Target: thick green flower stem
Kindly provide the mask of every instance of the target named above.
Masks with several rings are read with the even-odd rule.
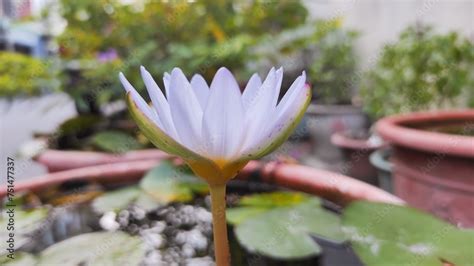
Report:
[[[216,264],[218,266],[226,266],[230,265],[230,257],[228,239],[227,235],[226,212],[226,184],[222,185],[209,185],[210,189],[211,201],[211,205],[213,220],[213,230],[214,244]]]

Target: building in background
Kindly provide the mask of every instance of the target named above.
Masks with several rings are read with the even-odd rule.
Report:
[[[31,0],[2,0],[0,3],[0,17],[2,18],[19,19],[26,17],[28,17],[32,15],[32,4]]]
[[[21,53],[36,57],[43,58],[50,54],[49,48],[49,44],[51,37],[43,22],[39,21],[21,21],[24,19],[30,18],[35,15],[37,15],[42,6],[43,1],[36,0],[0,0],[0,51],[3,50]]]

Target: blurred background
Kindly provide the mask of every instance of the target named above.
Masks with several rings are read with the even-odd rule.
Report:
[[[234,73],[242,90],[253,72],[265,76],[272,66],[285,68],[281,96],[301,72],[306,71],[313,98],[301,122],[289,139],[276,151],[261,160],[250,162],[227,186],[227,218],[234,265],[473,265],[474,231],[462,228],[474,228],[474,108],[474,0],[178,0],[0,0],[0,171],[8,176],[1,179],[0,194],[3,199],[0,234],[2,241],[0,264],[43,265],[213,265],[212,229],[208,186],[190,171],[154,147],[138,129],[128,113],[118,73],[122,71],[142,95],[148,97],[138,69],[142,64],[153,74],[160,87],[164,88],[161,76],[179,66],[189,78],[200,72],[209,84],[218,68],[225,66]],[[6,204],[15,204],[16,239],[10,236]],[[5,255],[16,252],[20,260],[12,261]],[[410,206],[429,212],[449,223],[437,219]],[[390,116],[402,114],[404,119],[394,121]],[[6,192],[14,185],[15,198]],[[409,206],[392,205],[404,202]]]
[[[474,2],[467,0],[394,0],[381,2],[376,0],[266,1],[211,1],[47,0],[0,0],[0,92],[1,148],[2,160],[14,156],[22,165],[17,170],[18,180],[43,173],[45,168],[29,159],[43,148],[66,150],[91,150],[115,153],[152,146],[135,128],[125,109],[122,90],[116,75],[121,70],[143,92],[138,69],[141,64],[147,67],[162,87],[160,76],[177,65],[188,75],[201,72],[209,83],[218,66],[226,66],[235,73],[242,88],[253,71],[265,75],[271,66],[284,66],[283,92],[300,72],[305,70],[313,90],[313,101],[303,122],[288,144],[272,157],[296,160],[312,166],[333,170],[373,181],[374,169],[348,169],[346,153],[331,139],[336,132],[375,145],[380,141],[370,134],[372,124],[381,117],[410,111],[468,107],[474,105],[473,74]]]

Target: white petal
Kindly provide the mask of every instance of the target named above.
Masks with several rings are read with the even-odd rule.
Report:
[[[252,75],[252,76],[248,82],[242,94],[242,101],[244,109],[246,110],[251,104],[252,99],[254,98],[259,88],[261,87],[262,83],[260,76],[256,73]]]
[[[166,98],[169,98],[170,93],[169,95],[170,83],[171,77],[169,73],[167,72],[165,72],[163,77],[163,81],[165,88]]]
[[[262,135],[262,130],[266,129],[269,122],[271,113],[274,109],[274,102],[276,91],[275,87],[277,80],[276,72],[273,67],[268,74],[265,80],[262,85],[258,90],[253,99],[251,100],[247,110],[246,109],[245,116],[246,138],[243,145],[243,149],[245,150],[255,145],[255,142],[259,140]]]
[[[231,159],[237,154],[240,149],[243,137],[243,130],[244,114],[239,86],[230,71],[225,68],[220,68],[217,72],[212,82],[208,102],[204,112],[202,134],[208,156],[215,158],[220,158]]]
[[[163,129],[163,125],[158,117],[155,112],[153,112],[149,105],[146,102],[138,93],[136,90],[130,83],[126,78],[122,72],[119,73],[119,78],[124,88],[132,97],[134,101],[137,106],[149,119],[153,121],[162,129]]]
[[[276,106],[277,104],[278,98],[280,93],[281,83],[282,85],[283,73],[283,67],[280,67],[276,72],[276,79],[275,90],[276,90],[273,101],[273,106]]]
[[[246,147],[245,154],[254,154],[266,148],[277,138],[282,134],[284,134],[296,118],[310,95],[309,88],[306,87],[305,82],[306,77],[304,71],[303,74],[295,80],[283,98],[277,106],[275,115],[270,124],[268,129],[254,146],[250,147]]]
[[[305,71],[303,71],[301,76],[298,77],[293,83],[285,94],[281,101],[278,104],[277,109],[282,109],[292,97],[295,97],[295,92],[299,90],[301,90],[301,88],[305,86],[306,79],[306,75]]]
[[[144,82],[158,116],[162,123],[163,124],[165,133],[167,134],[179,142],[179,139],[172,119],[169,105],[161,90],[154,80],[150,73],[142,66],[140,67],[142,78]]]
[[[171,74],[171,77],[169,85],[169,96],[168,100],[170,105],[171,115],[180,140],[186,147],[196,152],[200,152],[201,132],[201,124],[203,113],[197,99],[189,82],[179,68],[174,68]]]
[[[197,74],[195,75],[194,75],[190,82],[192,87],[193,87],[194,91],[202,109],[203,109],[203,111],[206,106],[208,100],[209,92],[210,89],[205,80],[201,75]]]

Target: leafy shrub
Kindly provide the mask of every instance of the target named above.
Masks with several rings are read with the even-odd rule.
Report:
[[[217,69],[224,65],[236,72],[238,77],[243,77],[249,57],[248,49],[259,40],[260,36],[278,33],[285,29],[296,27],[306,21],[307,11],[299,1],[290,0],[278,1],[222,1],[200,0],[193,3],[182,1],[143,1],[139,3],[125,4],[118,0],[86,0],[82,1],[68,0],[61,0],[61,14],[69,22],[65,32],[57,39],[61,58],[67,61],[74,61],[75,66],[64,73],[66,91],[74,97],[80,113],[98,113],[101,104],[122,97],[123,93],[117,78],[117,72],[122,71],[127,73],[127,78],[140,90],[144,89],[138,70],[139,65],[144,65],[152,73],[160,74],[178,65],[188,74],[199,72],[209,81]],[[100,61],[100,54],[110,50],[116,51],[117,59],[104,62]],[[156,80],[161,84],[161,78]]]
[[[20,54],[5,52],[0,52],[0,96],[7,96],[28,95],[26,96],[36,95],[45,90],[53,88],[52,77],[50,71],[50,67],[49,63],[44,61]]]
[[[379,117],[392,114],[422,110],[469,106],[474,104],[474,44],[467,39],[460,36],[454,32],[442,35],[435,33],[432,28],[424,26],[410,27],[402,32],[397,43],[386,45],[383,49],[380,57],[374,68],[367,73],[362,81],[361,92],[366,110],[375,117]]]

